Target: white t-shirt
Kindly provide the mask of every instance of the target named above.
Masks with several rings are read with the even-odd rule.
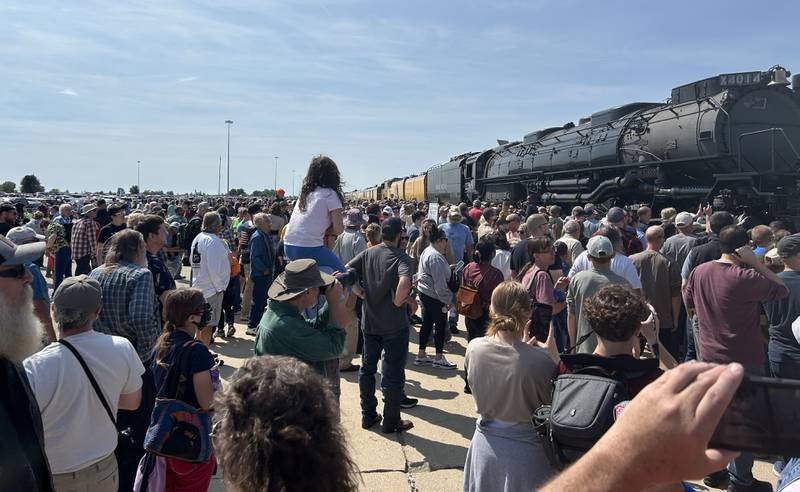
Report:
[[[511,252],[499,249],[497,249],[495,257],[492,260],[491,265],[500,270],[503,274],[505,280],[509,280],[511,277],[511,273],[512,271],[510,266],[511,258]]]
[[[316,247],[323,246],[323,239],[326,229],[331,226],[330,215],[331,211],[344,208],[335,191],[325,187],[318,187],[306,197],[306,211],[300,211],[298,199],[290,219],[284,239],[284,245],[302,247]]]
[[[117,446],[117,432],[81,366],[70,350],[58,343],[53,343],[26,359],[23,364],[40,409],[44,431],[45,449],[52,473],[57,474],[80,470],[109,456]],[[116,415],[120,395],[132,393],[141,388],[144,368],[133,346],[127,339],[92,330],[65,338],[81,355],[97,381],[112,411]]]
[[[617,252],[611,260],[611,271],[627,280],[633,289],[641,289],[642,285],[637,271],[635,267],[628,257],[621,253]],[[577,257],[568,274],[569,279],[574,277],[578,272],[591,269],[591,264],[588,259],[586,250]]]
[[[215,234],[200,232],[193,241],[190,252],[190,262],[194,277],[192,287],[202,290],[206,299],[218,293],[225,291],[230,280],[230,251],[224,241]]]

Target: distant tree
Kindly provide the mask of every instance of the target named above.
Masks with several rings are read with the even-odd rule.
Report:
[[[240,188],[233,188],[228,191],[228,195],[231,196],[246,196],[247,194],[244,189]]]
[[[166,190],[166,195],[170,196],[174,196],[174,192],[172,190],[168,190],[167,192]]]
[[[133,195],[138,195],[139,193],[139,189],[138,185],[131,185],[129,189],[129,193]]]
[[[34,174],[23,176],[20,183],[20,191],[23,193],[30,193],[43,192],[45,191],[39,180]]]
[[[10,181],[6,181],[1,184],[0,185],[0,191],[3,192],[8,193],[12,193],[16,191],[16,184]]]
[[[62,192],[57,188],[53,188],[47,193],[52,194],[59,194]]]

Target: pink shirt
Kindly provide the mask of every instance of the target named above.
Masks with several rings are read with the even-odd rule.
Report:
[[[550,305],[555,305],[556,301],[554,294],[554,284],[550,275],[547,271],[539,269],[536,265],[525,274],[522,282],[525,287],[529,286],[529,294],[532,301]]]

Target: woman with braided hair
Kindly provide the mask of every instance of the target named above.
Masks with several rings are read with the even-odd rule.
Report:
[[[528,338],[528,325],[531,312],[531,300],[525,287],[517,281],[504,281],[492,292],[488,329],[485,337],[476,338],[469,342],[465,358],[467,378],[479,414],[474,435],[467,454],[464,472],[464,491],[503,491],[534,490],[546,482],[553,472],[545,454],[544,449],[531,423],[531,418],[538,407],[550,403],[552,391],[551,382],[556,372],[556,365],[546,350],[546,342]]]
[[[295,358],[286,356],[262,356],[248,359],[216,397],[215,406],[219,420],[215,427],[214,442],[227,489],[238,492],[289,492],[294,491],[349,492],[358,490],[357,468],[348,454],[345,434],[339,422],[337,406],[328,385],[311,367]]]

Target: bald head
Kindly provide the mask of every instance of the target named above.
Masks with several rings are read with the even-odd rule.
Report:
[[[645,238],[648,244],[648,249],[655,250],[660,250],[665,240],[665,234],[664,229],[660,226],[651,226],[646,229]]]

